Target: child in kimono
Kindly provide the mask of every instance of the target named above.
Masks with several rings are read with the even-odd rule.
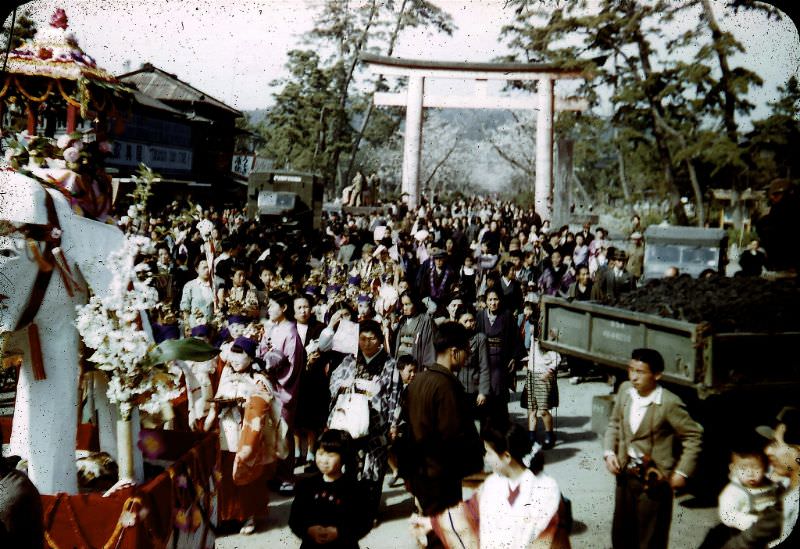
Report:
[[[240,448],[240,437],[245,427],[258,431],[266,426],[258,416],[244,427],[242,422],[248,414],[248,407],[255,402],[270,404],[273,399],[270,383],[260,370],[256,357],[257,342],[245,337],[238,337],[221,357],[225,364],[216,395],[211,404],[204,426],[206,431],[211,429],[215,420],[219,419],[220,446],[221,450],[219,466],[222,477],[219,488],[218,503],[221,520],[234,520],[243,522],[241,534],[250,534],[254,531],[256,518],[267,513],[268,495],[264,474],[243,485],[240,479],[235,479],[234,462],[252,458],[253,453],[263,452],[263,441],[256,437],[256,444]]]

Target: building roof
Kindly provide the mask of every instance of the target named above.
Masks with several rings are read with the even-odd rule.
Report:
[[[134,85],[142,93],[160,101],[199,102],[212,106],[238,117],[243,116],[242,112],[229,106],[200,90],[181,80],[175,75],[162,70],[146,62],[140,69],[119,76],[118,78],[125,83]]]

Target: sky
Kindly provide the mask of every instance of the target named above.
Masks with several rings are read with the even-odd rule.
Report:
[[[246,110],[268,107],[276,90],[270,83],[285,74],[286,51],[302,45],[302,34],[313,26],[313,17],[321,4],[321,0],[113,0],[38,0],[25,5],[39,25],[45,25],[56,7],[64,7],[69,18],[70,27],[84,50],[95,58],[100,66],[116,74],[137,69],[143,62],[149,62],[236,108]],[[402,35],[394,56],[420,59],[466,61],[488,61],[508,51],[498,40],[500,28],[512,18],[510,11],[503,9],[504,0],[432,0],[453,16],[457,29],[452,36],[426,31],[410,31]],[[777,87],[794,74],[800,76],[800,42],[797,31],[789,18],[771,22],[741,15],[737,18],[720,17],[720,25],[744,43],[747,53],[733,61],[759,72],[766,84],[750,97],[757,106],[756,118],[767,114],[767,102],[777,98]]]

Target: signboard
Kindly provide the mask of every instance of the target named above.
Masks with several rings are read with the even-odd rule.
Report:
[[[130,142],[118,140],[113,143],[113,153],[107,162],[112,165],[131,166],[137,166],[142,162],[154,169],[167,169],[173,171],[183,171],[190,172],[192,169],[193,153],[191,149]]]

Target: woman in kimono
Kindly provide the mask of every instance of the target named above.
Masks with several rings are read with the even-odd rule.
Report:
[[[348,355],[332,373],[330,383],[331,409],[335,407],[339,395],[347,389],[351,388],[368,396],[369,426],[367,436],[354,440],[358,461],[357,473],[359,480],[364,481],[369,495],[369,501],[366,507],[377,512],[380,503],[383,481],[388,465],[388,450],[390,429],[396,421],[402,385],[394,361],[384,349],[381,325],[373,320],[366,320],[359,324],[358,350],[356,356]]]
[[[277,291],[270,294],[268,310],[269,319],[259,346],[258,355],[265,363],[265,373],[274,386],[276,395],[282,406],[281,415],[288,426],[293,443],[294,420],[301,375],[305,367],[305,351],[293,318],[293,298],[285,292]],[[282,493],[291,493],[293,489],[293,463],[282,463],[279,467],[278,475],[283,481],[279,488]]]
[[[407,354],[413,356],[420,368],[435,362],[436,357],[433,345],[434,325],[424,306],[410,292],[406,291],[400,297],[402,316],[397,328],[395,343],[394,359],[396,360],[402,355]]]
[[[510,422],[501,427],[489,426],[481,432],[486,452],[484,460],[492,472],[471,499],[432,517],[411,516],[412,525],[419,535],[425,535],[432,530],[445,548],[476,549],[566,549],[570,547],[565,510],[559,488],[555,480],[542,472],[542,460],[538,445],[531,447],[525,428]]]
[[[515,364],[521,349],[519,334],[516,321],[511,313],[502,307],[502,291],[496,286],[489,289],[486,294],[486,308],[480,311],[477,316],[477,331],[486,335],[489,359],[490,391],[486,402],[488,419],[498,422],[505,422],[508,418],[509,391],[513,389]]]

